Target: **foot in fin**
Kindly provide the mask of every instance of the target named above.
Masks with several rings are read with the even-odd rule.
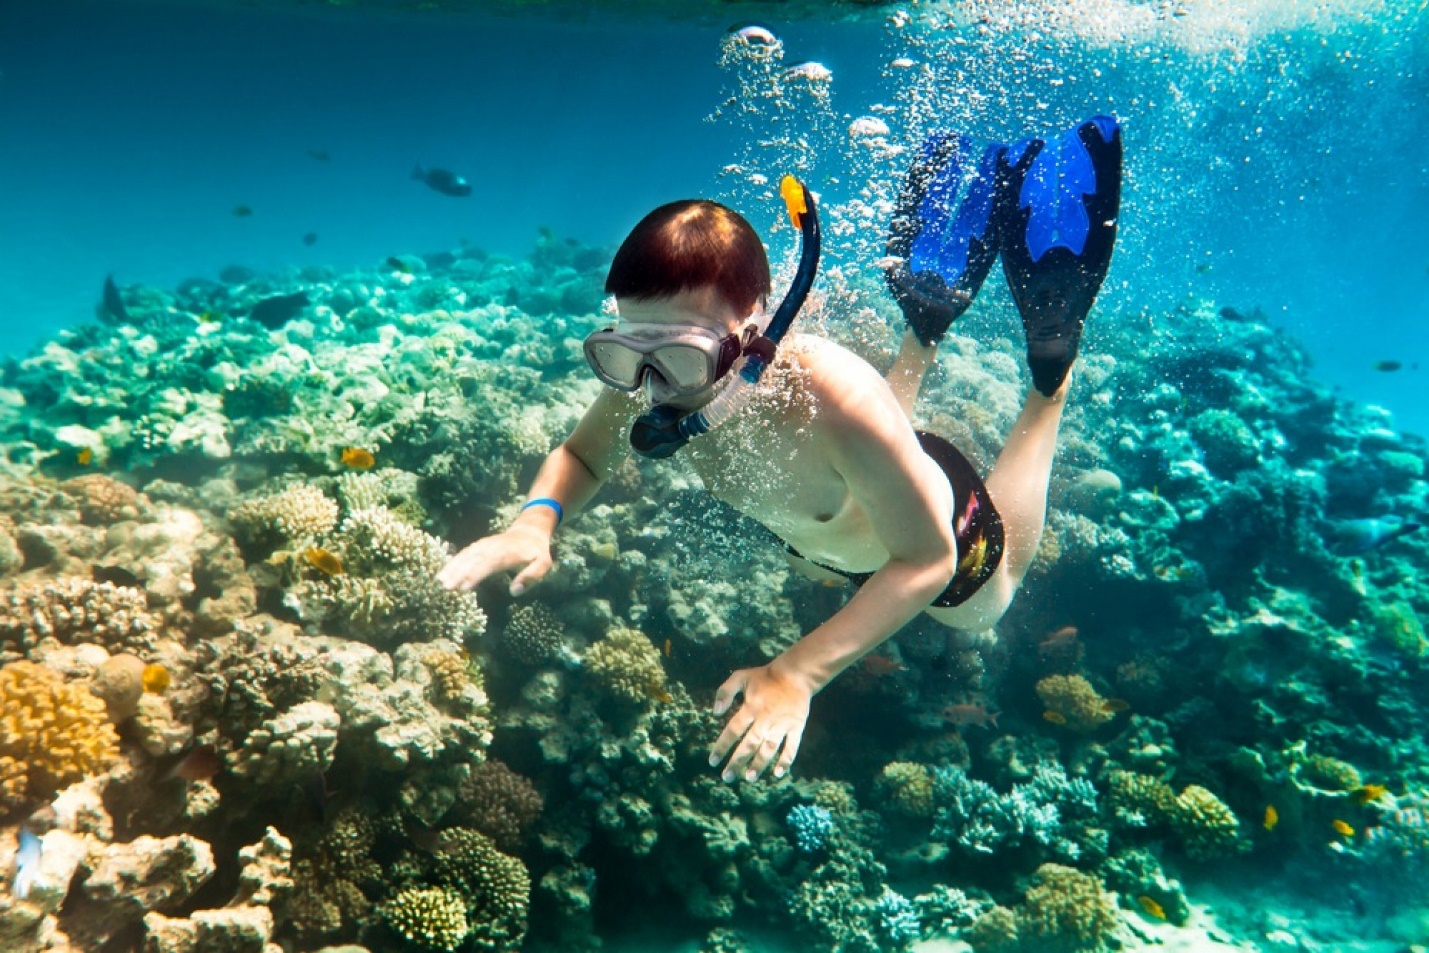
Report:
[[[905,177],[889,233],[888,256],[899,260],[887,273],[888,286],[903,311],[909,327],[925,347],[937,344],[955,319],[973,302],[998,252],[995,210],[997,169],[1004,146],[996,143],[987,147],[969,177],[964,166],[972,157],[967,137],[938,133],[929,136]],[[966,177],[970,179],[960,202],[957,197]]]
[[[1078,352],[1084,321],[1108,270],[1115,238],[1121,183],[1122,147],[1119,124],[1109,116],[1097,116],[1051,141],[1035,140],[1009,147],[1001,164],[1001,176],[1006,185],[999,213],[1003,267],[1026,332],[1029,364],[1035,388],[1049,397],[1061,386]]]

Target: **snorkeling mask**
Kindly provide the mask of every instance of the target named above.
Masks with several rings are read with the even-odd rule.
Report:
[[[672,326],[660,324],[627,323],[593,333],[585,339],[583,350],[588,363],[599,380],[616,389],[633,393],[653,374],[658,376],[658,391],[667,397],[684,397],[710,388],[728,373],[742,353],[748,334],[730,334],[722,337],[712,330],[695,326]]]
[[[781,180],[780,192],[792,221],[801,232],[801,255],[799,265],[789,288],[764,333],[755,336],[740,348],[740,360],[728,383],[704,408],[691,412],[669,404],[658,404],[636,420],[631,432],[631,445],[637,453],[650,458],[665,458],[675,453],[693,437],[706,433],[728,420],[747,402],[764,371],[772,362],[776,348],[805,301],[815,276],[820,252],[820,231],[813,197],[807,188],[790,174]],[[647,362],[664,377],[664,371],[651,358],[659,349],[652,344],[632,370],[637,382],[650,370],[640,370]],[[586,354],[598,376],[604,377],[592,358],[588,338]],[[723,374],[717,374],[707,380],[716,382]],[[672,364],[667,366],[673,372],[677,368]]]

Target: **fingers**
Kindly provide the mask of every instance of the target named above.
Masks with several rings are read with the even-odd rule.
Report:
[[[549,559],[539,559],[533,561],[517,574],[510,587],[510,593],[514,596],[519,596],[531,585],[538,583],[548,572],[552,564]]]
[[[727,764],[722,776],[725,781],[733,781],[737,776],[748,782],[756,781],[775,760],[787,736],[787,732],[781,728],[765,733],[757,730],[747,731]]]
[[[775,762],[772,775],[776,780],[784,777],[789,771],[798,753],[802,736],[802,729],[796,728],[788,733],[784,740],[782,748]]]
[[[713,713],[718,716],[726,712],[737,696],[743,693],[748,681],[748,670],[739,670],[734,673],[717,689],[713,705]]]

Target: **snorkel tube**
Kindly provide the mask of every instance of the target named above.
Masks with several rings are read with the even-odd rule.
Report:
[[[767,367],[771,364],[777,347],[805,302],[816,273],[820,252],[820,231],[814,200],[807,187],[789,174],[781,180],[780,193],[786,204],[791,220],[801,233],[801,256],[794,278],[764,333],[747,345],[726,386],[702,409],[687,413],[668,404],[657,405],[636,420],[631,432],[633,450],[645,457],[658,459],[670,457],[692,438],[709,432],[735,415],[748,400]]]

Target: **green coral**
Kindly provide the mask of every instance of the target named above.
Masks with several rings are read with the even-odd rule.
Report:
[[[1219,409],[1209,409],[1190,419],[1188,426],[1191,435],[1203,452],[1207,468],[1218,477],[1228,478],[1258,462],[1260,453],[1258,440],[1249,426],[1234,413]]]
[[[1033,883],[1017,913],[1019,938],[1036,942],[1033,948],[1042,953],[1069,953],[1101,949],[1114,931],[1118,921],[1117,910],[1113,896],[1105,891],[1098,877],[1072,868],[1054,864],[1043,864],[1033,876]]]
[[[384,905],[382,913],[389,925],[407,941],[428,949],[454,952],[463,944],[470,930],[463,899],[451,890],[439,888],[408,888],[399,892]]]
[[[528,870],[519,859],[502,853],[491,838],[475,830],[467,828],[451,828],[442,833],[439,852],[434,860],[433,877],[444,887],[458,895],[464,904],[472,945],[481,950],[500,951],[519,949],[525,934],[531,885]]]
[[[610,694],[624,701],[641,704],[667,697],[666,685],[667,677],[662,665],[659,652],[644,634],[636,630],[617,626],[603,639],[592,646],[586,653],[585,666],[590,675]]]
[[[1429,653],[1429,640],[1426,636],[1423,624],[1412,607],[1403,601],[1385,603],[1372,600],[1367,606],[1370,630],[1376,638],[1408,658],[1419,659]]]

